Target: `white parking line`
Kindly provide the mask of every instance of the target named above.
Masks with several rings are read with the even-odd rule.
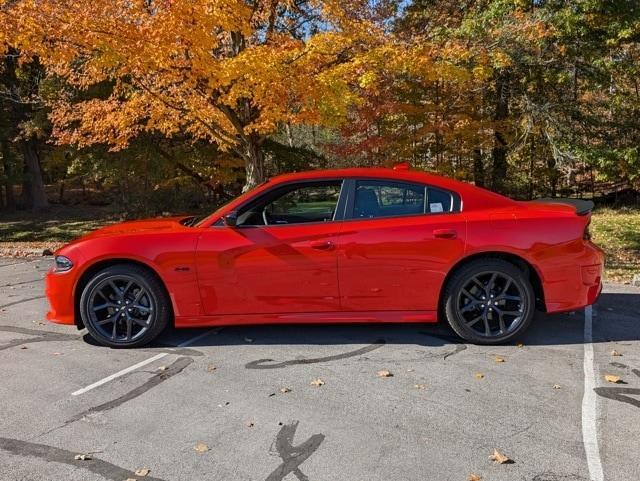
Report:
[[[583,443],[585,448],[587,463],[591,481],[602,481],[604,478],[598,443],[597,424],[597,416],[596,395],[594,390],[596,383],[592,337],[593,311],[592,306],[586,306],[585,311],[584,338],[584,393],[582,403],[582,425]]]
[[[73,396],[77,396],[85,393],[95,388],[105,384],[113,380],[137,369],[160,359],[171,353],[160,353],[145,360],[124,369],[102,379],[91,384],[70,394]],[[207,336],[215,332],[218,332],[222,328],[213,328],[178,345],[177,347],[186,347]]]

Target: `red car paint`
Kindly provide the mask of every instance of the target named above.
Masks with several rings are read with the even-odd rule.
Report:
[[[546,312],[571,311],[594,303],[601,288],[603,252],[583,236],[591,214],[579,216],[571,205],[549,202],[519,202],[456,180],[405,169],[346,169],[281,175],[232,201],[193,227],[182,225],[179,218],[165,218],[123,223],[105,227],[66,245],[55,254],[69,257],[75,266],[65,273],[51,269],[46,278],[46,291],[51,307],[46,317],[52,322],[74,325],[83,275],[111,262],[128,261],[146,265],[161,278],[171,298],[176,327],[285,322],[436,322],[441,291],[448,274],[468,258],[495,253],[509,254],[528,264],[539,277]],[[236,228],[223,225],[221,218],[255,197],[283,184],[312,180],[359,178],[404,181],[446,189],[459,195],[462,205],[460,212],[342,220],[326,222]]]

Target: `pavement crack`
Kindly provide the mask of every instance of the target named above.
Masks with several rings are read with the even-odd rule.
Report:
[[[467,346],[464,344],[459,344],[451,351],[448,352],[444,354],[443,359],[444,360],[448,359],[447,358],[459,353],[459,352],[463,351],[467,349]]]
[[[274,359],[261,359],[249,362],[245,366],[246,369],[275,369],[282,368],[293,365],[304,365],[339,360],[362,355],[378,349],[383,346],[386,342],[384,339],[378,339],[375,343],[353,351],[335,355],[316,358],[306,358],[290,360],[274,363],[276,364],[265,364],[274,362]]]
[[[15,326],[0,326],[0,331],[34,336],[33,338],[19,339],[14,339],[0,346],[0,351],[22,345],[43,342],[58,341],[77,340],[81,336],[76,335],[24,328]]]
[[[88,415],[108,411],[140,396],[146,392],[172,377],[181,372],[188,366],[193,363],[193,359],[188,357],[181,357],[173,363],[164,371],[158,372],[144,383],[121,396],[113,400],[109,401],[97,406],[92,407],[72,417],[65,422],[64,426],[79,420]]]
[[[325,438],[324,434],[314,434],[306,441],[296,446],[293,446],[293,439],[299,423],[299,421],[293,421],[289,424],[284,425],[278,433],[274,442],[276,451],[282,459],[282,463],[266,478],[266,481],[281,481],[291,473],[295,475],[299,481],[309,481],[309,478],[300,470],[299,466],[311,456],[319,447]]]
[[[4,285],[0,285],[0,288],[17,286],[19,285],[23,285],[33,283],[35,283],[43,280],[43,278],[39,278],[35,279],[13,283],[9,283]]]
[[[65,464],[72,467],[85,469],[102,477],[114,481],[120,481],[135,477],[135,472],[120,467],[103,460],[94,458],[90,460],[75,460],[74,457],[77,453],[56,447],[8,438],[0,437],[0,449],[15,455],[38,458],[50,462],[55,462]],[[144,481],[164,481],[159,478],[147,476]]]
[[[47,296],[41,295],[32,297],[24,299],[23,299],[2,305],[0,305],[0,309],[5,308],[23,303],[39,299],[45,298]]]

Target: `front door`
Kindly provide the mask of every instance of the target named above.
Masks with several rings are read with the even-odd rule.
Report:
[[[341,232],[338,260],[340,290],[343,309],[354,311],[401,311],[421,310],[436,311],[441,285],[453,262],[463,256],[466,231],[466,223],[461,213],[457,213],[459,202],[455,194],[423,185],[387,180],[364,180],[355,180],[353,201],[350,206]]]
[[[263,314],[338,311],[340,307],[337,272],[337,239],[342,223],[336,215],[342,180],[304,182],[282,186],[266,192],[239,209],[237,227],[215,225],[202,234],[198,244],[196,260],[200,293],[205,315],[236,314]]]

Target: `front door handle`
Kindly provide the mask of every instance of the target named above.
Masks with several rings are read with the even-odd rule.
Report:
[[[446,239],[456,239],[457,237],[457,233],[455,230],[451,229],[437,229],[433,231],[433,233],[435,238]]]
[[[329,241],[312,241],[310,245],[312,249],[321,250],[331,250],[335,247],[334,246],[333,242]]]

